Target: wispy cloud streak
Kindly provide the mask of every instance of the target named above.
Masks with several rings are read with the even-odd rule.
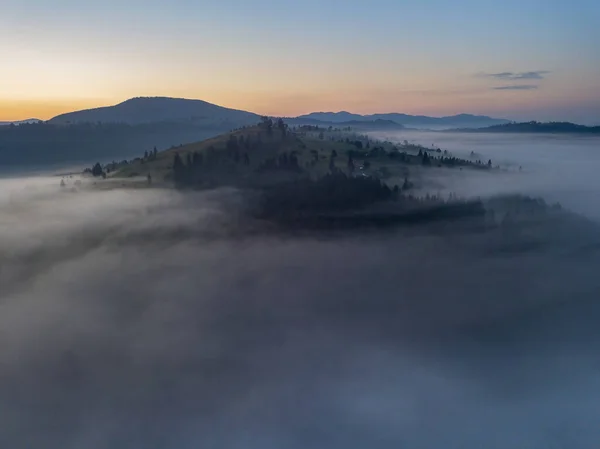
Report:
[[[501,80],[508,80],[512,81],[519,80],[540,80],[544,79],[546,75],[550,73],[550,71],[542,70],[537,71],[517,72],[484,73],[477,75],[482,77],[493,78]]]
[[[493,87],[493,90],[534,90],[538,89],[538,86],[534,85],[509,85],[505,86],[499,86]]]

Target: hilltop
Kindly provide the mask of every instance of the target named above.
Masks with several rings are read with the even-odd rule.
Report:
[[[222,126],[226,124],[236,127],[258,121],[259,116],[252,113],[223,107],[200,100],[193,100],[164,97],[141,97],[128,100],[117,105],[73,112],[60,115],[48,121],[52,124],[101,123],[123,123],[132,125],[157,122],[187,122],[197,124]]]
[[[259,126],[251,126],[239,129],[197,142],[188,144],[175,146],[169,149],[136,159],[126,164],[120,164],[115,168],[114,176],[123,178],[149,174],[157,181],[174,182],[174,160],[177,154],[184,164],[190,164],[194,156],[200,155],[207,163],[211,160],[218,161],[218,167],[206,176],[206,181],[216,184],[237,184],[241,182],[246,174],[256,168],[266,159],[277,156],[282,153],[302,150],[302,140],[291,134],[282,139],[279,133],[268,133]],[[249,163],[243,165],[238,162],[248,153]],[[112,168],[110,163],[107,168]]]
[[[493,169],[491,161],[466,160],[454,157],[447,151],[406,143],[397,144],[375,140],[366,135],[342,128],[323,128],[316,126],[290,127],[281,120],[274,122],[267,118],[261,124],[242,128],[202,141],[190,144],[175,146],[165,151],[146,150],[144,155],[131,161],[114,162],[106,166],[109,177],[124,178],[150,175],[154,183],[178,183],[178,168],[184,174],[182,184],[195,187],[223,185],[245,186],[279,182],[304,176],[315,179],[332,172],[340,171],[352,176],[372,176],[385,182],[391,187],[395,185],[409,185],[408,176],[431,167]]]

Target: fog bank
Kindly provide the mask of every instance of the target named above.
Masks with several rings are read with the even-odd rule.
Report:
[[[399,231],[380,235],[295,236],[255,231],[261,227],[242,214],[244,195],[232,190],[187,194],[153,189],[62,193],[55,178],[0,181],[0,355],[0,446],[9,448],[257,448],[508,448],[595,448],[600,438],[597,422],[600,406],[597,255],[591,235],[588,251],[581,252],[581,239],[573,251],[549,254],[543,250],[495,254],[475,237]]]
[[[597,194],[600,188],[600,138],[574,135],[460,133],[454,132],[425,132],[406,131],[387,133],[373,133],[374,137],[400,143],[406,140],[426,146],[447,150],[457,157],[468,158],[473,151],[484,163],[491,159],[494,165],[499,165],[505,170],[493,174],[471,170],[440,169],[434,178],[429,171],[427,178],[427,187],[431,190],[452,191],[463,196],[478,195],[489,195],[499,193],[524,193],[541,196],[550,201],[556,201],[578,212],[600,220],[600,198]]]

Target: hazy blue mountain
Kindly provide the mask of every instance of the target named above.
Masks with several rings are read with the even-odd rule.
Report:
[[[419,116],[415,116],[397,113],[391,113],[389,114],[376,114],[366,117],[378,119],[391,120],[406,126],[412,126],[451,127],[458,126],[481,127],[509,123],[509,120],[494,118],[486,116],[467,114],[461,114],[450,116],[439,117]]]
[[[509,123],[509,120],[494,118],[486,116],[463,114],[441,117],[433,117],[418,115],[411,115],[399,113],[390,113],[365,115],[353,114],[343,111],[341,112],[318,112],[304,115],[297,117],[298,119],[309,120],[315,120],[338,124],[343,122],[354,121],[365,121],[382,120],[391,121],[407,127],[424,128],[438,128],[471,127],[476,128]]]
[[[373,120],[355,120],[344,122],[338,123],[337,126],[346,127],[352,127],[353,129],[364,130],[377,130],[394,129],[396,130],[405,128],[405,126],[397,122],[391,120],[383,119],[375,119]]]
[[[458,132],[471,132],[508,133],[539,133],[566,134],[570,133],[577,134],[600,134],[600,126],[588,126],[580,125],[568,122],[550,122],[544,123],[534,121],[530,122],[516,123],[511,123],[480,128],[473,129],[469,128],[462,128],[451,130]]]
[[[405,129],[404,126],[396,122],[389,120],[378,119],[374,120],[354,120],[339,122],[327,121],[308,118],[286,118],[285,121],[290,125],[294,125],[298,126],[307,125],[323,127],[325,128],[331,126],[338,128],[350,127],[356,130],[370,131],[379,130],[398,130]]]
[[[231,109],[212,104],[201,100],[193,100],[163,97],[141,97],[131,99],[117,105],[73,112],[60,115],[50,120],[50,124],[107,123],[123,123],[133,125],[158,122],[189,122],[205,126],[215,125],[221,127],[225,125],[235,127],[247,124],[254,124],[261,118],[257,115],[249,112]]]
[[[298,119],[307,119],[320,121],[325,122],[334,123],[338,123],[351,121],[368,120],[363,116],[358,114],[354,114],[344,111],[339,112],[314,112],[309,114],[303,115],[296,117]]]

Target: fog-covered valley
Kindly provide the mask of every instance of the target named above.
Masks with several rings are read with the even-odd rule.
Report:
[[[563,228],[534,247],[511,251],[494,251],[483,235],[400,228],[380,233],[273,233],[261,222],[245,215],[246,194],[231,188],[185,194],[164,188],[62,191],[57,177],[16,177],[0,180],[0,446],[14,448],[225,448],[425,448],[596,448],[600,437],[596,419],[600,411],[600,312],[598,275],[600,233],[594,222],[600,218],[598,140],[589,139],[406,132],[382,137],[438,146],[466,158],[473,151],[507,169],[499,172],[435,169],[424,181],[425,190],[451,192],[464,196],[489,196],[500,192],[539,195],[593,220],[580,228]]]

